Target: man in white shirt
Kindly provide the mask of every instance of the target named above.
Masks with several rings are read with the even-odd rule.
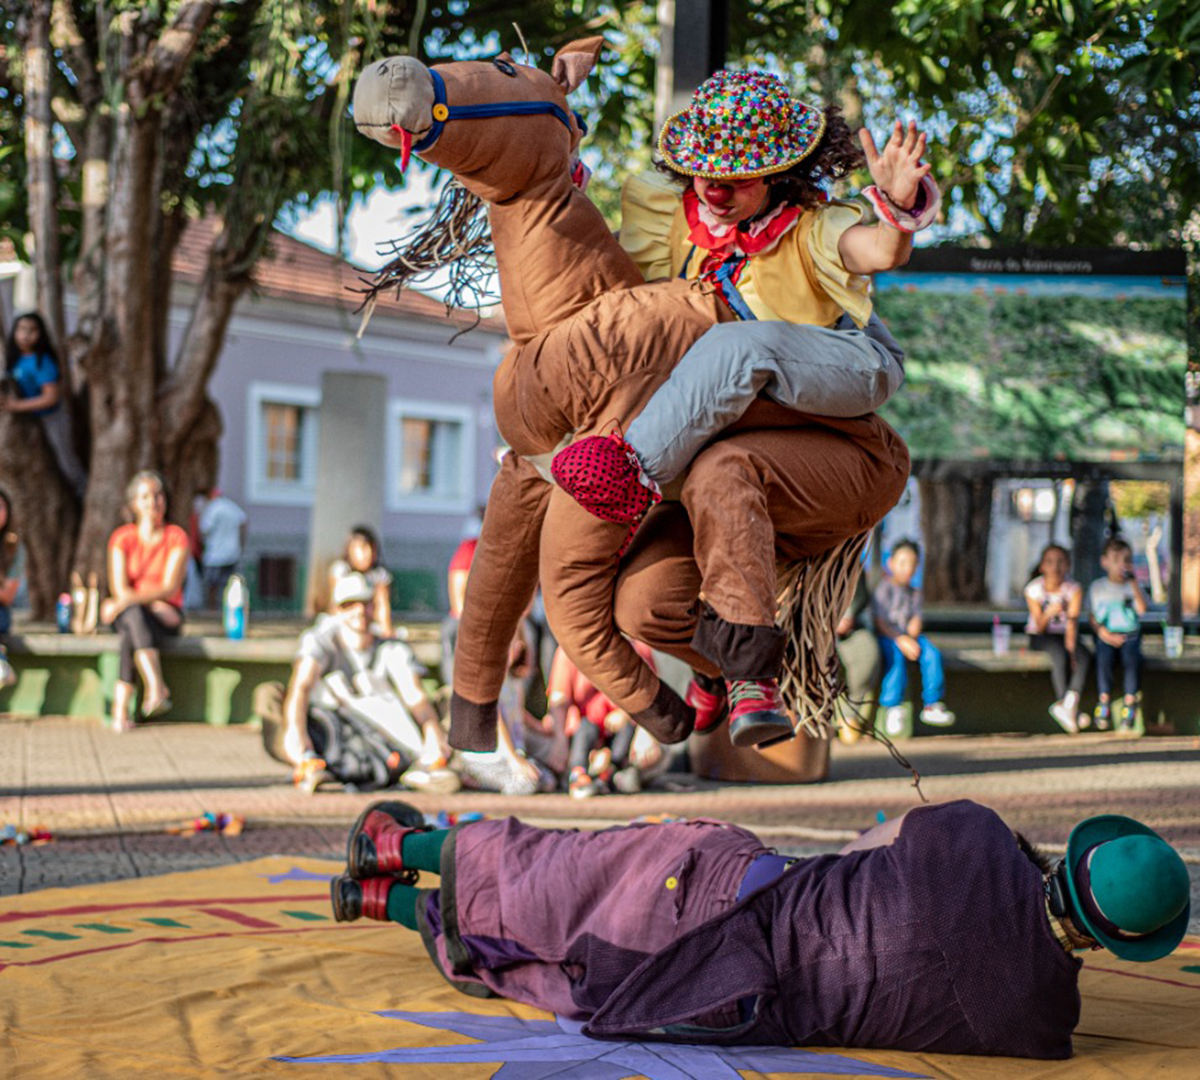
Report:
[[[203,543],[203,582],[206,605],[210,608],[219,608],[225,587],[241,558],[245,538],[247,515],[239,506],[214,486],[208,493],[207,501],[199,516],[198,527]]]

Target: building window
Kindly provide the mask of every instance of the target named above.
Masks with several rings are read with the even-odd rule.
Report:
[[[392,402],[389,421],[390,466],[389,505],[392,509],[453,513],[469,512],[475,502],[474,441],[473,415],[470,409],[429,403]]]
[[[296,597],[296,559],[289,555],[261,555],[258,561],[257,590],[259,600],[270,602],[290,602]]]
[[[275,384],[253,383],[249,388],[247,469],[249,474],[247,487],[253,501],[282,504],[305,505],[311,503],[315,484],[320,393],[315,389]]]

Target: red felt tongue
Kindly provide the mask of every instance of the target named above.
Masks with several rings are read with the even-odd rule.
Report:
[[[412,147],[412,134],[397,124],[393,124],[390,129],[401,137],[401,157],[400,170],[402,174],[406,171],[411,157]]]

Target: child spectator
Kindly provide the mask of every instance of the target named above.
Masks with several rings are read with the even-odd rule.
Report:
[[[0,408],[11,413],[23,413],[37,418],[40,422],[61,473],[78,498],[82,499],[87,486],[87,475],[75,451],[68,415],[62,406],[61,372],[58,358],[44,321],[39,314],[31,312],[15,318],[6,343],[5,358],[6,368],[5,377],[6,389],[0,395]]]
[[[11,628],[11,607],[19,586],[19,577],[15,570],[18,545],[18,539],[13,526],[10,497],[0,488],[0,690],[12,685],[17,681],[17,677],[7,658],[5,641]]]
[[[1083,599],[1083,588],[1069,576],[1070,556],[1063,546],[1051,543],[1044,548],[1035,575],[1026,586],[1024,594],[1029,610],[1029,618],[1025,627],[1031,649],[1048,653],[1052,666],[1052,681],[1057,700],[1049,708],[1050,714],[1065,731],[1072,734],[1087,726],[1089,717],[1079,717],[1079,701],[1091,663],[1091,653],[1079,640],[1078,631]]]
[[[576,668],[561,646],[555,653],[547,695],[555,736],[561,738],[569,737],[569,767],[568,792],[574,799],[609,793],[613,785],[624,794],[641,790],[641,778],[631,752],[638,729],[627,712],[620,709]],[[639,642],[633,642],[634,649],[653,669],[654,663],[651,648]]]
[[[329,571],[329,590],[332,597],[337,580],[351,573],[361,573],[373,590],[374,598],[373,606],[375,625],[381,637],[390,638],[394,636],[394,629],[390,593],[392,575],[379,561],[380,544],[376,533],[367,525],[357,525],[350,532],[342,558],[332,562]]]
[[[885,710],[885,732],[892,736],[903,731],[902,705],[907,685],[907,661],[918,661],[921,673],[923,706],[919,720],[932,726],[946,727],[953,725],[956,716],[944,705],[944,674],[941,654],[922,632],[922,594],[911,584],[920,560],[920,548],[914,541],[905,539],[896,544],[887,562],[888,575],[876,588],[872,602],[874,618],[884,665],[879,705]]]
[[[1111,721],[1111,699],[1116,656],[1120,654],[1124,678],[1124,707],[1117,726],[1121,733],[1134,731],[1141,668],[1140,617],[1147,611],[1147,602],[1134,576],[1131,546],[1124,540],[1113,537],[1106,542],[1100,561],[1106,575],[1093,581],[1088,590],[1087,604],[1096,638],[1096,659],[1099,700],[1095,714],[1097,726],[1106,729]]]

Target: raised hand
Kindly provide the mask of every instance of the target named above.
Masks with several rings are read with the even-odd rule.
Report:
[[[899,207],[906,209],[913,207],[921,180],[931,171],[931,165],[920,162],[926,147],[926,134],[918,130],[914,121],[910,121],[906,129],[898,119],[881,153],[878,149],[870,133],[865,127],[859,131],[859,138],[873,182]]]

